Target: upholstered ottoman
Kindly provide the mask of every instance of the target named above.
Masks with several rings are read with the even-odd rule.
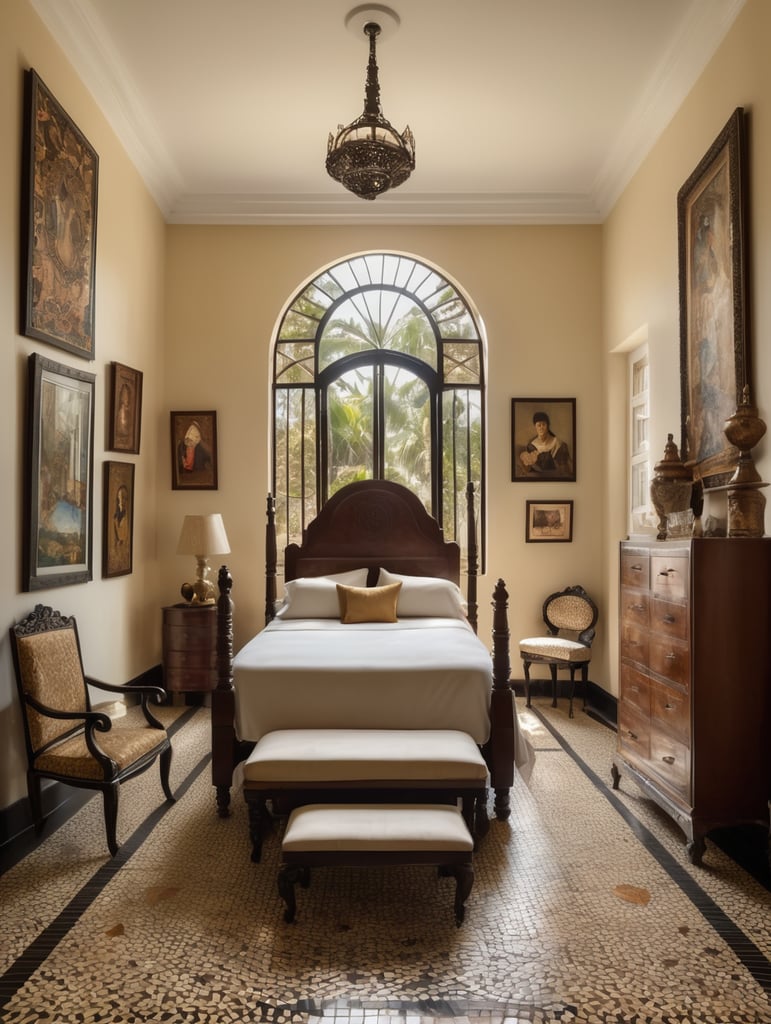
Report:
[[[243,791],[248,805],[252,860],[259,862],[265,822],[265,803],[268,798],[276,803],[285,800],[289,808],[302,803],[384,802],[388,803],[461,801],[468,829],[480,837],[487,829],[486,804],[488,767],[474,739],[459,730],[302,729],[271,731],[258,741],[243,767]]]
[[[282,843],[282,863],[278,878],[279,893],[286,904],[285,921],[292,922],[296,914],[295,885],[298,881],[307,888],[311,867],[322,865],[346,865],[367,866],[401,864],[424,864],[437,866],[442,874],[452,874],[456,880],[454,908],[456,924],[460,926],[465,916],[465,903],[473,885],[474,875],[472,862],[473,840],[461,813],[457,807],[441,804],[313,804],[295,808],[290,814]]]

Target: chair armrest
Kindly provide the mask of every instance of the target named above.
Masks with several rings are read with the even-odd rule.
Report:
[[[139,697],[144,717],[151,726],[158,729],[164,729],[163,725],[150,711],[148,705],[150,701],[156,704],[164,703],[167,695],[164,689],[156,686],[144,685],[109,684],[90,676],[84,676],[85,680],[88,685],[110,692],[134,698]]]
[[[103,732],[109,731],[112,727],[112,722],[108,715],[101,712],[87,711],[64,711],[52,708],[38,701],[29,694],[25,694],[25,699],[28,704],[41,714],[56,719],[63,720],[82,721],[87,728],[94,728]]]

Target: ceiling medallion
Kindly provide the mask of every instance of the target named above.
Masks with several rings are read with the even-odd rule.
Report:
[[[358,197],[371,200],[406,181],[415,166],[415,144],[413,135],[408,126],[400,134],[382,114],[376,57],[376,39],[381,33],[383,24],[392,29],[399,24],[399,18],[388,7],[357,7],[346,17],[346,25],[354,29],[363,22],[363,32],[369,39],[369,60],[367,69],[364,112],[347,126],[339,125],[336,134],[329,133],[326,168],[329,175]]]

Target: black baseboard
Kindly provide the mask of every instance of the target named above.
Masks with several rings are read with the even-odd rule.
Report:
[[[590,680],[587,684],[586,703],[585,711],[597,721],[615,730],[617,726],[617,698]],[[530,684],[531,696],[551,696],[551,679],[542,679],[531,679]],[[511,684],[516,696],[525,696],[524,679],[512,679]],[[560,679],[558,683],[558,697],[561,698],[568,695],[569,680]],[[576,691],[577,707],[583,703],[583,694],[580,682],[576,683]]]

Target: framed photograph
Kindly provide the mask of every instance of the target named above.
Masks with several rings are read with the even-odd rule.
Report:
[[[102,576],[108,578],[131,574],[133,567],[134,476],[135,472],[135,464],[107,460],[104,464],[104,509],[103,532],[103,557]]]
[[[545,399],[513,398],[511,405],[511,454],[512,458],[511,479],[516,482],[557,481],[576,481],[576,400],[572,398],[549,398]]]
[[[573,533],[573,500],[539,502],[527,500],[526,505],[526,542],[571,542]]]
[[[95,375],[53,362],[34,352],[29,358],[28,399],[26,500],[23,590],[30,591],[85,582],[92,578],[92,508]]]
[[[723,431],[725,420],[734,414],[750,381],[748,346],[746,239],[745,123],[743,109],[738,107],[677,195],[678,231],[682,426],[681,457],[706,487],[723,485],[738,463],[738,450],[728,443]]]
[[[217,471],[217,435],[215,411],[197,412],[179,412],[171,411],[172,482],[172,489],[203,489],[216,490],[218,486]]]
[[[111,402],[107,449],[114,451],[139,454],[140,448],[141,412],[143,374],[139,371],[113,361],[111,381]]]
[[[22,259],[22,334],[49,343],[89,360],[94,360],[94,307],[98,170],[98,155],[33,69],[26,72],[25,92],[23,198]]]

